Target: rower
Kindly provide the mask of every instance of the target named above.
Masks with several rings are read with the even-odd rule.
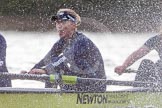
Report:
[[[95,44],[88,38],[82,33],[78,33],[77,29],[81,22],[81,18],[80,17],[74,10],[68,9],[60,9],[57,13],[57,14],[52,16],[51,21],[55,23],[58,34],[59,32],[60,39],[54,44],[52,48],[43,59],[32,68],[28,73],[31,74],[53,74],[56,72],[60,72],[64,75],[75,75],[79,77],[90,78],[95,78],[106,79],[106,77],[104,67],[103,59],[99,50]],[[90,83],[82,84],[84,83],[78,83],[74,85],[61,84],[61,88],[66,90],[85,91],[97,91],[102,92],[106,90],[106,84],[98,82],[94,82]],[[46,82],[45,85],[46,88],[50,88],[54,85],[50,82]]]
[[[5,38],[0,34],[0,72],[4,73],[2,72],[8,72],[6,65],[6,49],[7,47]],[[7,77],[1,77],[0,80],[0,87],[11,87],[11,82],[10,78],[6,76]]]
[[[146,55],[153,50],[155,50],[158,54],[160,59],[156,62],[155,63],[152,61],[148,59],[146,59],[142,60],[142,61],[138,69],[135,79],[135,81],[150,82],[156,82],[162,86],[161,83],[162,85],[162,34],[158,34],[158,35],[152,37],[147,40],[142,46],[127,57],[127,58],[121,66],[117,66],[115,69],[115,72],[120,75],[130,66],[138,60]]]

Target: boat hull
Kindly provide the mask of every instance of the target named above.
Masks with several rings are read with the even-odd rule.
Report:
[[[145,108],[149,107],[154,108],[160,108],[162,105],[162,101],[161,103],[162,97],[162,92],[148,91],[144,90],[136,91],[131,90],[125,91],[111,91],[103,93],[84,93],[78,92],[78,93],[62,91],[51,89],[30,89],[28,88],[24,89],[18,88],[20,89],[8,88],[4,88],[0,90],[0,104],[2,108]]]

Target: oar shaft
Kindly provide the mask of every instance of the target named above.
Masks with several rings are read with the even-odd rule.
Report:
[[[26,80],[24,79],[33,80],[46,81],[50,79],[49,76],[50,75],[43,75],[29,74],[18,74],[8,73],[4,72],[6,73],[2,73],[1,72],[0,77],[8,77],[12,79],[23,79]]]
[[[94,82],[102,83],[108,85],[113,85],[126,86],[130,86],[143,87],[147,86],[154,85],[154,83],[143,82],[139,81],[120,81],[110,80],[104,79],[90,78],[77,78],[77,82],[81,83]]]

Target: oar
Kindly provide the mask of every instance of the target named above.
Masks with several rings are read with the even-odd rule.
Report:
[[[0,77],[10,77],[12,79],[23,79],[34,80],[45,81],[49,81],[53,82],[58,81],[58,80],[63,82],[65,84],[69,84],[84,83],[92,82],[97,83],[95,82],[100,83],[108,85],[112,85],[127,86],[131,86],[142,87],[155,85],[157,84],[153,82],[149,83],[148,82],[132,81],[123,81],[109,80],[105,79],[93,78],[84,78],[75,76],[61,75],[57,74],[53,75],[55,74],[47,75],[43,75],[27,74],[21,74],[5,73],[0,73]]]
[[[152,83],[137,81],[124,81],[110,80],[104,79],[90,78],[83,78],[77,77],[77,82],[85,83],[91,81],[99,83],[102,83],[108,85],[113,85],[126,86],[130,86],[143,87],[155,85],[157,84],[153,82]]]
[[[127,69],[123,72],[126,73],[137,73],[137,70],[131,69]]]
[[[48,75],[42,74],[44,75],[30,74],[18,74],[3,72],[5,73],[0,73],[0,78],[3,77],[8,77],[12,79],[18,79],[29,80],[33,80],[46,81],[50,79],[50,76]]]

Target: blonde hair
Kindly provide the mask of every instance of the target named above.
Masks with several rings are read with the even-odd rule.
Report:
[[[59,9],[57,13],[64,12],[66,12],[72,15],[76,18],[76,24],[78,27],[81,23],[81,19],[79,15],[73,10],[71,9],[66,8],[64,9]]]

